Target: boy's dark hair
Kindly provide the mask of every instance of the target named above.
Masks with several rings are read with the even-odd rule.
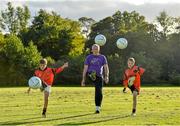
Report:
[[[47,59],[43,58],[45,59],[42,59],[38,62],[41,64],[47,64]]]

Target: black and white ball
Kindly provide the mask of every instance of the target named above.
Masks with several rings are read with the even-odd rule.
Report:
[[[117,47],[120,49],[125,49],[127,47],[128,43],[127,39],[123,38],[119,38],[116,43]]]
[[[30,78],[28,82],[29,87],[33,89],[37,89],[41,87],[42,86],[42,82],[40,78],[35,76],[34,76]]]
[[[105,45],[106,41],[106,37],[104,35],[100,34],[96,36],[95,39],[95,43],[99,45],[100,46],[101,46]]]

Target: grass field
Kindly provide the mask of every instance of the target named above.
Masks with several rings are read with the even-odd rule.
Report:
[[[137,116],[135,117],[130,117],[132,106],[132,96],[130,92],[124,94],[121,92],[123,88],[115,87],[106,87],[103,89],[104,95],[102,110],[101,114],[94,114],[95,109],[94,104],[94,87],[53,87],[51,95],[49,101],[49,105],[47,114],[47,118],[41,118],[41,113],[43,102],[43,97],[42,93],[38,90],[33,90],[29,95],[25,93],[27,89],[25,88],[0,88],[0,125],[180,125],[180,88],[176,87],[162,87],[142,88],[141,93],[138,97]]]

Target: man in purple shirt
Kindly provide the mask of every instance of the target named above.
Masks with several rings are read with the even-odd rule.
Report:
[[[109,81],[109,69],[106,57],[105,56],[100,54],[100,46],[96,44],[95,43],[92,47],[92,54],[88,55],[85,60],[84,66],[82,79],[81,86],[85,86],[86,75],[88,75],[88,76],[92,82],[95,86],[95,98],[96,112],[94,113],[100,113],[100,109],[103,97],[102,90],[103,85],[103,81],[105,81],[105,83],[108,83]],[[104,75],[102,74],[104,73]],[[103,71],[104,69],[104,72]]]

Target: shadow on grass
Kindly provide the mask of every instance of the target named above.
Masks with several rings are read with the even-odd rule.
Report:
[[[22,121],[25,120],[23,121],[28,120],[39,119],[43,117],[34,117],[32,118],[28,118],[20,119],[16,119],[16,123],[18,121]],[[11,121],[7,121],[5,122],[0,122],[0,125],[3,125],[13,122]],[[36,115],[37,115],[37,114],[36,113]],[[15,118],[15,117],[14,116],[14,118]],[[3,123],[4,124],[2,124],[2,123]],[[11,124],[10,123],[10,125],[11,125]]]
[[[119,119],[130,117],[130,115],[126,115],[122,116],[123,115],[116,115],[118,116],[113,116],[107,119],[104,119],[96,121],[91,121],[87,122],[77,123],[70,122],[68,123],[58,124],[58,126],[69,125],[85,125],[97,123],[105,122],[114,120]]]
[[[88,113],[86,114],[76,115],[67,117],[55,118],[51,119],[45,118],[41,118],[42,120],[33,121],[32,119],[39,119],[40,117],[29,118],[20,120],[18,121],[23,121],[23,122],[17,122],[17,121],[15,122],[9,122],[11,121],[4,122],[0,122],[0,125],[22,125],[30,123],[32,123],[45,122],[59,120],[73,118],[85,116],[89,115],[93,115],[95,113]],[[28,121],[24,121],[22,120],[30,120]]]
[[[14,112],[13,116],[12,114],[10,115],[3,115],[3,117],[15,118],[20,116],[24,116],[24,114],[18,114],[20,113],[16,114]],[[26,116],[33,116],[34,117],[38,115],[36,114],[26,114]]]
[[[68,123],[58,124],[58,126],[65,125],[85,125],[97,123],[105,122],[114,120],[118,119],[122,119],[125,118],[130,117],[130,115],[126,115],[122,116],[123,115],[116,115],[118,116],[113,116],[107,119],[104,119],[96,121],[91,121],[87,122],[77,123],[70,122]]]

